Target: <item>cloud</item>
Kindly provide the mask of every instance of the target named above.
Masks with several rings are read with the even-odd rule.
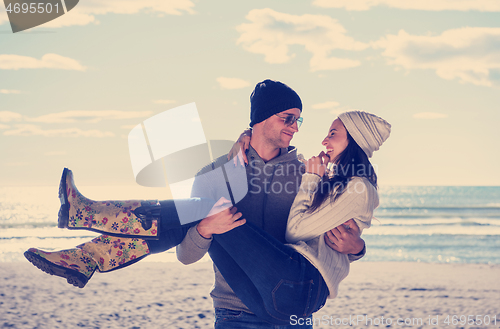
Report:
[[[98,23],[97,19],[93,15],[80,11],[80,5],[84,3],[80,1],[76,10],[72,10],[64,15],[57,18],[41,25],[40,27],[45,28],[57,28],[71,26],[83,26],[92,23]]]
[[[465,28],[447,30],[437,36],[428,35],[420,36],[411,35],[403,30],[399,31],[398,35],[389,35],[371,44],[375,48],[384,48],[382,55],[387,58],[388,64],[404,68],[408,70],[419,69],[433,69],[439,77],[448,80],[456,79],[461,83],[471,83],[475,85],[489,86],[500,85],[500,28],[465,27]]]
[[[383,6],[392,8],[412,10],[442,11],[445,10],[468,11],[496,12],[500,11],[500,2],[496,0],[314,0],[313,5],[326,8],[344,8],[350,11],[364,11],[376,6]]]
[[[0,89],[0,93],[3,94],[20,94],[21,92],[22,91],[16,90]]]
[[[178,102],[174,100],[153,100],[152,102],[156,104],[172,104]]]
[[[56,113],[52,113],[33,118],[25,117],[25,120],[29,122],[58,123],[68,123],[80,121],[95,123],[104,120],[114,120],[133,119],[147,117],[151,116],[154,112],[150,111],[129,111],[108,110],[104,111],[68,111]]]
[[[331,56],[331,52],[338,49],[356,51],[366,49],[369,45],[356,41],[350,37],[346,36],[346,30],[337,20],[325,15],[294,15],[278,12],[268,8],[251,10],[246,17],[250,23],[245,23],[238,26],[237,30],[241,35],[236,42],[249,52],[265,55],[265,61],[269,63],[288,63],[296,54],[289,54],[289,47],[296,45],[304,46],[305,50],[313,55],[309,64],[311,71],[344,69],[359,66],[361,62],[347,58],[339,58]]]
[[[151,116],[154,112],[150,111],[128,111],[108,110],[106,111],[68,111],[48,114],[35,117],[29,117],[18,113],[7,111],[0,111],[0,122],[22,121],[29,122],[52,123],[70,123],[82,121],[91,123],[95,123],[104,120],[120,120],[142,118]]]
[[[74,70],[81,71],[85,71],[86,67],[82,66],[79,62],[73,59],[55,54],[50,53],[44,55],[40,60],[32,57],[17,55],[0,55],[0,69],[10,70],[27,69],[47,68],[54,69]]]
[[[20,121],[23,119],[23,115],[20,114],[15,112],[7,111],[0,111],[0,122],[5,122]]]
[[[329,101],[325,102],[312,105],[311,107],[314,109],[329,109],[337,107],[341,104],[340,103],[333,101]]]
[[[420,119],[437,119],[446,118],[449,116],[446,114],[430,112],[420,112],[422,113],[417,113],[413,115],[413,118]]]
[[[239,89],[244,88],[250,85],[250,83],[244,80],[237,78],[218,77],[216,80],[219,84],[222,89]]]
[[[141,11],[157,12],[172,15],[181,15],[185,12],[192,14],[195,12],[193,11],[194,3],[189,0],[167,0],[169,1],[161,0],[111,0],[107,1],[93,0],[89,0],[79,4],[78,8],[81,12],[101,15],[110,13],[127,14],[135,14]]]
[[[84,130],[75,127],[71,128],[55,129],[44,129],[37,125],[25,123],[24,122],[35,122],[49,124],[82,122],[91,123],[95,123],[104,120],[116,120],[135,119],[140,118],[149,117],[154,113],[151,111],[122,111],[110,110],[108,111],[69,111],[56,113],[52,113],[35,117],[30,117],[22,115],[18,113],[7,111],[0,111],[0,122],[22,122],[14,125],[14,128],[8,125],[0,124],[0,129],[5,130],[2,135],[9,136],[32,136],[55,137],[96,137],[100,138],[107,137],[114,137],[115,135],[111,132],[104,132],[97,130]]]
[[[84,130],[77,128],[53,129],[44,130],[38,126],[30,124],[16,124],[15,128],[3,132],[3,135],[8,136],[32,136],[55,137],[69,137],[73,138],[78,137],[95,137],[99,138],[110,137],[114,137],[114,134],[111,132],[105,132],[98,130]]]
[[[340,103],[335,101],[326,101],[328,102],[318,103],[311,106],[312,109],[318,109],[320,110],[325,109],[329,110],[328,112],[333,115],[336,116],[344,112],[357,110],[345,105],[340,107]]]
[[[108,0],[104,1],[96,0],[88,0],[84,1],[80,1],[75,9],[60,17],[41,26],[55,28],[76,25],[86,25],[92,23],[99,23],[95,16],[113,13],[118,14],[136,14],[143,12],[155,13],[161,16],[166,14],[169,15],[181,15],[185,13],[194,14],[194,3],[189,0]]]

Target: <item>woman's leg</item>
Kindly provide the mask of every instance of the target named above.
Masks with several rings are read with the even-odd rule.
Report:
[[[66,278],[68,283],[83,288],[90,279],[96,270],[102,273],[124,268],[137,262],[150,254],[159,253],[166,251],[180,243],[184,238],[190,226],[196,224],[188,224],[175,229],[168,229],[160,232],[158,240],[146,240],[138,238],[130,238],[118,237],[110,235],[102,235],[78,246],[72,249],[57,251],[46,251],[35,248],[31,248],[23,254],[34,265],[46,273]]]
[[[195,199],[187,199],[185,200],[170,200],[164,201],[159,209],[159,232],[155,239],[141,239],[133,235],[111,234],[102,235],[72,249],[57,251],[46,251],[35,248],[31,248],[24,253],[25,257],[37,267],[46,273],[66,278],[70,284],[83,288],[96,270],[100,272],[107,272],[122,268],[133,264],[150,254],[163,252],[181,243],[188,231],[196,222],[181,225],[176,206],[189,206],[194,215],[198,215],[199,208],[195,208],[201,203]],[[206,207],[206,202],[201,205]]]
[[[59,196],[61,200],[61,207],[59,213],[59,227],[73,229],[84,229],[99,232],[104,234],[75,248],[61,251],[46,251],[35,248],[31,248],[24,253],[25,257],[36,266],[45,272],[66,278],[69,283],[82,288],[92,276],[96,269],[100,272],[107,272],[129,266],[150,254],[163,252],[181,243],[190,227],[194,225],[208,214],[215,202],[208,199],[195,198],[176,200],[168,200],[157,202],[138,200],[118,201],[114,200],[102,201],[94,201],[85,197],[79,192],[74,183],[72,172],[66,168],[63,172],[59,188]]]
[[[282,324],[290,323],[290,316],[307,317],[320,308],[324,303],[328,294],[328,289],[319,271],[302,256],[292,248],[283,244],[265,232],[249,223],[220,235],[215,235],[209,253],[217,267],[233,290],[252,312],[271,323]]]
[[[117,237],[106,235],[102,235],[72,249],[57,251],[46,251],[35,248],[31,248],[23,254],[34,265],[46,273],[66,278],[68,283],[83,288],[90,279],[95,271],[104,272],[108,272],[128,266],[140,260],[150,254],[149,246],[145,240],[134,238],[129,238]]]
[[[76,187],[72,173],[69,169],[64,168],[59,189],[61,204],[58,219],[59,228],[78,229],[83,229],[120,237],[139,237],[145,239],[159,239],[160,232],[173,228],[178,228],[185,224],[189,224],[202,219],[208,214],[215,202],[209,199],[195,198],[175,200],[156,201],[136,200],[117,201],[119,200],[94,201],[83,196]]]

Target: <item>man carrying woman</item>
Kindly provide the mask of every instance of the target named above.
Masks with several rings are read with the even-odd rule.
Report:
[[[339,282],[348,274],[348,262],[364,256],[364,243],[359,236],[359,228],[369,227],[373,210],[378,204],[376,189],[376,176],[368,159],[389,135],[390,125],[382,119],[364,112],[349,112],[334,121],[323,143],[328,152],[307,161],[306,172],[302,177],[304,166],[298,161],[295,148],[288,146],[301,121],[302,104],[299,97],[291,88],[277,81],[265,80],[257,85],[251,96],[251,124],[253,131],[247,155],[250,164],[246,167],[249,186],[248,194],[234,207],[221,211],[225,206],[219,198],[228,187],[219,185],[206,174],[227,162],[227,158],[220,158],[201,170],[193,185],[192,196],[203,198],[185,200],[195,208],[207,211],[218,200],[211,212],[198,223],[180,227],[170,200],[162,203],[160,216],[148,221],[141,217],[141,211],[152,207],[138,201],[120,202],[116,201],[94,202],[80,195],[73,184],[71,172],[65,171],[61,185],[63,200],[59,221],[60,227],[92,229],[107,234],[71,250],[49,253],[33,248],[26,252],[26,257],[44,271],[64,277],[80,286],[84,286],[96,269],[105,272],[127,266],[151,253],[162,252],[178,244],[178,259],[187,264],[198,260],[208,251],[214,262],[216,281],[212,294],[216,315],[215,328],[298,328],[290,324],[290,316],[308,317],[323,306],[328,296],[335,297]],[[326,162],[333,162],[338,168],[330,177],[324,176]],[[365,168],[364,174],[350,174],[349,165],[356,169]],[[348,220],[348,228],[338,226]],[[122,221],[113,221],[123,216]]]

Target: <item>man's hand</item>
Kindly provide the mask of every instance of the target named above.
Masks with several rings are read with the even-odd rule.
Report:
[[[246,150],[249,148],[252,134],[252,130],[248,129],[242,133],[238,139],[234,144],[229,152],[227,156],[228,160],[232,159],[235,167],[238,165],[238,162],[244,167],[246,163],[248,166],[248,160],[246,154]]]
[[[333,249],[343,254],[357,254],[363,250],[364,246],[364,240],[360,238],[361,234],[359,228],[353,219],[348,220],[348,221],[329,231],[325,235],[325,241],[328,246]]]
[[[225,233],[233,229],[246,223],[246,219],[240,219],[242,214],[238,212],[236,207],[230,207],[218,212],[203,219],[197,226],[197,230],[199,234],[203,237],[207,239],[211,238],[213,234],[220,234]]]

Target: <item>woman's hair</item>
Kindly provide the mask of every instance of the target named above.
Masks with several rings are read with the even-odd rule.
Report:
[[[318,209],[328,195],[331,195],[332,201],[333,202],[344,192],[350,179],[353,177],[366,177],[375,188],[377,188],[377,177],[375,171],[366,154],[358,145],[347,131],[347,135],[348,145],[336,158],[331,160],[336,164],[335,169],[335,174],[331,179],[324,175],[315,194],[311,207],[309,208],[309,212],[313,212]]]

